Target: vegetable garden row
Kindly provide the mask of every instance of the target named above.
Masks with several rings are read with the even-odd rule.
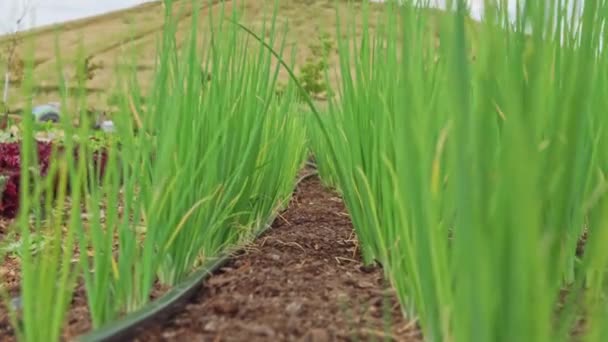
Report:
[[[579,19],[567,16],[568,1],[553,2],[527,1],[513,22],[504,1],[500,6],[485,5],[485,21],[473,24],[467,19],[465,1],[454,1],[455,13],[438,14],[414,6],[412,2],[386,3],[384,15],[372,25],[365,4],[362,13],[336,13],[340,75],[325,112],[319,111],[294,78],[280,97],[275,93],[279,70],[294,70],[294,64],[281,58],[286,47],[274,14],[260,34],[240,25],[238,10],[221,17],[193,18],[188,40],[178,45],[170,0],[159,49],[155,82],[144,105],[135,73],[122,75],[126,96],[115,118],[116,132],[92,138],[85,114],[74,111],[85,122],[76,128],[66,119],[59,124],[62,134],[40,154],[34,136],[43,129],[25,115],[15,136],[21,153],[0,156],[0,178],[3,191],[0,214],[15,213],[11,238],[18,242],[20,308],[9,303],[16,294],[2,290],[16,339],[26,341],[60,341],[75,287],[84,286],[93,330],[148,306],[153,292],[181,284],[190,274],[226,250],[251,240],[289,201],[299,171],[312,151],[323,182],[339,190],[351,216],[366,263],[379,263],[396,292],[404,315],[417,318],[427,341],[607,341],[608,319],[605,277],[608,264],[608,202],[606,198],[608,158],[608,53],[601,46],[607,38],[608,0],[586,1]],[[82,108],[83,95],[64,93],[63,106]],[[208,20],[212,29],[204,34],[197,31],[198,20]],[[26,84],[32,86],[36,77],[26,67]],[[582,253],[576,252],[582,235],[586,237]],[[209,83],[200,66],[213,74]],[[0,151],[17,149],[6,143]],[[301,98],[310,110],[302,112]],[[41,239],[41,248],[31,248]]]

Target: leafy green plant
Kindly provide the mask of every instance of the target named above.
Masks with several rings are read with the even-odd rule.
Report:
[[[334,43],[329,34],[325,33],[321,33],[317,41],[310,44],[309,48],[311,55],[307,58],[305,63],[300,68],[300,73],[299,80],[304,90],[310,95],[317,96],[327,92],[328,88],[325,77],[325,72],[328,66],[327,58],[328,58],[334,47]]]
[[[104,63],[101,61],[97,62],[93,62],[93,56],[88,56],[77,63],[77,70],[74,75],[79,75],[81,72],[85,76],[87,80],[92,80],[95,76],[96,72],[104,68]]]
[[[8,182],[9,177],[5,175],[0,175],[0,194],[3,194],[6,188],[7,180]]]
[[[24,241],[20,239],[15,240],[9,237],[7,243],[0,246],[1,255],[11,254],[21,258],[21,252],[23,249],[23,244],[26,243],[30,246],[30,252],[33,254],[40,252],[44,247],[48,238],[38,235],[31,235],[30,237],[31,241]]]
[[[17,17],[9,19],[14,20],[14,27],[10,33],[5,37],[9,38],[4,42],[2,51],[0,51],[0,65],[4,70],[3,89],[0,108],[0,113],[4,115],[0,120],[0,129],[5,129],[9,120],[8,114],[9,91],[12,82],[21,82],[23,78],[24,74],[25,63],[18,48],[22,43],[22,38],[18,33],[21,25],[31,8],[32,3],[26,2],[19,6],[21,13],[13,13]]]

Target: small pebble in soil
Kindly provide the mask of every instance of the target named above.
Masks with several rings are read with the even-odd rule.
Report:
[[[270,254],[269,256],[272,260],[277,261],[279,261],[280,260],[280,256],[276,254]]]
[[[286,308],[286,312],[292,315],[296,315],[300,312],[302,308],[302,304],[298,302],[293,302],[289,304],[288,304]]]
[[[210,321],[203,327],[204,331],[210,332],[214,332],[218,330],[219,326],[219,323],[216,321]]]
[[[162,338],[168,339],[166,340],[172,339],[176,337],[178,333],[175,331],[166,331],[168,332],[163,332],[162,336],[164,337]]]
[[[357,282],[356,281],[355,285],[357,288],[362,289],[370,289],[375,287],[375,283],[374,285],[373,283],[368,281],[361,280]]]
[[[16,297],[11,299],[11,305],[14,311],[15,310],[20,310],[22,305],[22,302],[21,297]]]

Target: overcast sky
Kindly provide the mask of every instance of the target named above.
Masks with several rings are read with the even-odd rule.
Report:
[[[28,2],[30,3],[28,14],[22,24],[22,28],[28,28],[32,26],[40,26],[104,13],[128,7],[153,0],[0,0],[0,33],[14,30],[16,18],[22,13],[24,4]],[[474,18],[479,19],[481,16],[483,0],[468,0],[471,6],[471,13]],[[429,0],[436,7],[445,8],[445,4],[446,0]],[[384,0],[370,0],[376,2],[381,2]],[[509,0],[509,2],[514,4],[516,0]]]
[[[25,29],[35,26],[40,26],[91,16],[129,7],[154,0],[0,0],[0,34],[9,32],[15,29],[15,21],[24,11],[23,6],[29,2],[27,14],[20,28]],[[480,20],[483,10],[483,4],[484,0],[468,0],[471,11],[471,16],[476,19]],[[446,0],[429,0],[432,6],[445,9],[446,5]],[[509,13],[513,18],[515,14],[516,0],[508,0],[509,6]],[[381,2],[384,0],[370,0],[374,2]],[[427,0],[416,0],[422,2]],[[548,1],[557,1],[555,0],[545,0]]]
[[[15,29],[15,22],[24,10],[23,6],[29,2],[28,13],[22,25],[24,29],[33,26],[42,26],[104,13],[133,6],[149,1],[151,0],[0,0],[0,33],[4,33],[9,32]]]

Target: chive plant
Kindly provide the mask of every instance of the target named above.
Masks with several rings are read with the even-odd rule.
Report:
[[[301,117],[294,115],[296,92],[291,84],[280,99],[274,95],[279,68],[272,63],[272,56],[262,43],[252,41],[233,23],[240,15],[236,8],[230,13],[211,11],[204,26],[195,8],[184,43],[177,41],[177,19],[172,1],[165,1],[165,25],[160,40],[155,77],[144,107],[135,68],[116,77],[129,87],[123,89],[124,97],[115,116],[116,132],[104,139],[106,158],[102,169],[95,161],[98,155],[93,145],[86,143],[91,135],[89,119],[79,108],[86,108],[85,70],[80,70],[76,94],[67,94],[67,80],[62,77],[61,54],[57,48],[58,69],[64,114],[61,126],[65,133],[61,149],[52,160],[46,178],[25,172],[36,165],[32,117],[25,116],[23,125],[21,209],[18,224],[23,242],[21,291],[23,312],[12,312],[14,327],[21,341],[60,341],[75,286],[83,284],[93,329],[147,304],[156,285],[166,287],[176,285],[194,270],[233,246],[250,239],[269,223],[279,209],[285,206],[292,193],[296,175],[305,158],[305,133]],[[266,43],[282,47],[284,43],[276,29],[276,12],[263,26],[260,35]],[[40,233],[49,238],[48,247],[33,253],[28,242],[31,233]],[[32,57],[28,66],[26,95],[30,94],[34,83]],[[200,67],[212,73],[211,81],[204,83]],[[82,120],[78,129],[70,125],[74,114]]]
[[[545,2],[523,1],[515,17],[509,17],[507,2],[486,2],[484,20],[471,26],[465,1],[447,1],[452,10],[441,15],[421,8],[411,1],[389,2],[376,32],[370,32],[367,7],[363,7],[361,38],[355,40],[352,21],[343,26],[345,15],[338,15],[338,37],[351,34],[349,39],[339,39],[341,78],[338,101],[332,103],[328,122],[317,118],[317,136],[333,148],[315,148],[320,160],[334,160],[335,178],[353,219],[367,261],[379,260],[397,292],[405,313],[419,318],[427,341],[569,341],[574,333],[593,342],[606,339],[605,271],[607,254],[599,247],[608,231],[605,192],[608,142],[606,138],[606,58],[602,43],[606,36],[607,1],[584,1],[577,26],[567,9],[579,3],[574,1]],[[585,229],[588,237],[583,256],[576,254],[577,241]],[[320,134],[322,126],[330,134]]]
[[[21,150],[20,209],[16,224],[22,241],[21,246],[21,310],[9,312],[17,339],[25,341],[59,340],[72,296],[78,273],[73,261],[76,257],[74,247],[76,243],[78,230],[82,227],[80,211],[73,208],[80,208],[84,179],[85,163],[83,158],[77,163],[73,154],[64,151],[73,151],[76,147],[75,133],[73,128],[69,127],[68,120],[63,119],[62,125],[66,130],[66,138],[62,150],[54,146],[48,166],[42,166],[38,157],[32,116],[24,115],[22,123]],[[25,98],[32,93],[34,79],[32,58],[28,58],[23,86]],[[43,237],[46,242],[42,251],[32,249],[32,234]],[[61,79],[60,88],[65,95],[66,84]],[[70,203],[74,207],[66,213],[63,209]],[[26,104],[25,112],[32,109],[31,102]],[[28,50],[31,57],[33,51],[30,45]]]
[[[253,47],[239,35],[236,26],[227,25],[223,12],[217,17],[209,16],[209,43],[202,52],[199,48],[198,14],[192,16],[191,29],[181,54],[177,54],[175,34],[176,23],[172,21],[172,5],[167,5],[167,19],[159,60],[158,72],[152,93],[156,101],[148,103],[143,132],[149,132],[135,138],[134,145],[146,152],[129,151],[128,160],[134,161],[133,178],[126,178],[125,193],[134,196],[133,189],[140,191],[132,205],[145,233],[128,228],[134,224],[124,217],[120,231],[118,261],[106,262],[107,274],[115,274],[113,279],[120,294],[105,304],[115,310],[132,311],[146,303],[155,283],[171,286],[176,284],[192,270],[222,250],[249,236],[269,219],[291,194],[295,175],[303,159],[303,133],[298,128],[297,118],[290,115],[292,98],[286,97],[279,102],[272,97],[278,70],[273,70],[266,50]],[[213,74],[211,81],[203,88],[201,65]],[[264,36],[272,42],[276,37],[273,24]],[[234,20],[238,15],[236,9],[230,16]],[[91,293],[103,293],[101,286]]]

